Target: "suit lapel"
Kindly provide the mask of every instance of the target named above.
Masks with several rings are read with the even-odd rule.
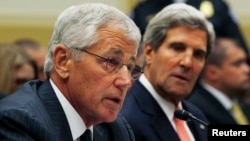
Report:
[[[151,125],[162,141],[168,141],[170,137],[172,141],[179,141],[178,135],[177,135],[170,122],[158,104],[152,96],[139,81],[137,81],[133,84],[135,85],[133,88],[135,92],[135,96],[137,101],[140,106],[140,107],[145,113],[146,114],[150,116],[152,120],[151,121]]]
[[[72,137],[69,125],[68,126],[68,122],[64,112],[61,106],[53,89],[49,81],[50,80],[46,80],[39,89],[38,92],[38,94],[42,101],[51,118],[53,124],[55,128],[55,133],[56,131],[59,138],[60,136],[62,140],[68,141],[73,140]]]
[[[179,141],[179,138],[172,126],[168,119],[166,118],[168,117],[163,117],[166,115],[159,114],[155,113],[152,119],[152,120],[151,124],[153,128],[156,132],[162,141],[168,141],[170,139],[172,141]]]
[[[203,107],[211,107],[203,110],[205,110],[204,114],[205,113],[207,113],[212,117],[216,118],[216,121],[221,121],[219,122],[226,123],[237,124],[233,117],[232,116],[216,98],[209,92],[205,89],[199,84],[199,89],[203,95],[197,95],[201,97],[202,96],[202,98],[199,98],[204,100],[203,105],[204,103]],[[206,105],[204,104],[209,103]],[[217,115],[219,114],[220,116]],[[217,110],[214,110],[215,109]]]
[[[205,135],[207,131],[207,127],[206,126],[199,123],[195,123],[194,121],[189,121],[188,123],[187,121],[189,128],[190,126],[190,129],[196,141],[197,140],[203,140],[204,136]]]
[[[207,130],[208,127],[202,124],[195,121],[188,121],[187,123],[196,141],[197,140],[204,140],[204,137],[208,138],[209,137],[205,137],[207,136],[207,132],[208,128]],[[193,107],[188,106],[187,102],[186,101],[182,101],[183,105],[183,108],[188,111],[192,113],[196,113],[194,109],[191,108]]]

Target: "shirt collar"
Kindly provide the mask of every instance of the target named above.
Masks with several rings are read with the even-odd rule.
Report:
[[[163,111],[165,115],[166,115],[173,125],[174,127],[173,118],[175,109],[175,105],[172,103],[166,100],[158,94],[149,81],[145,76],[146,75],[142,74],[139,79],[139,80],[142,84],[149,92],[159,105]]]
[[[84,122],[78,113],[65,97],[57,87],[54,82],[50,79],[50,82],[54,91],[55,91],[57,97],[63,109],[65,114],[70,127],[71,132],[73,139],[73,140],[77,140],[85,131],[87,129],[85,124]],[[93,138],[93,127],[92,125],[89,129],[91,130],[92,136]]]
[[[212,95],[228,110],[231,110],[232,104],[232,102],[228,96],[227,98],[227,95],[217,89],[216,89],[210,85],[205,82],[206,81],[201,81],[201,85]]]

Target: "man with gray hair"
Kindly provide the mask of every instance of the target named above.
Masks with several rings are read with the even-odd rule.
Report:
[[[153,17],[149,23],[146,29],[143,40],[144,48],[144,66],[143,73],[138,80],[136,80],[128,92],[121,112],[128,121],[132,128],[138,141],[207,141],[207,129],[206,124],[202,124],[194,121],[186,122],[179,119],[174,116],[175,110],[186,110],[205,122],[208,122],[206,118],[199,108],[184,100],[191,92],[204,66],[206,58],[210,51],[214,43],[214,33],[212,25],[207,21],[203,14],[191,6],[181,3],[177,4],[173,4],[166,7]]]
[[[8,97],[1,99],[0,104],[0,139],[11,141],[83,141],[134,141],[134,135],[126,121],[119,113],[128,89],[132,84],[132,79],[137,79],[142,71],[140,67],[135,65],[137,51],[141,38],[139,29],[129,17],[114,7],[99,3],[86,3],[79,5],[70,7],[60,14],[55,24],[51,39],[50,39],[48,52],[46,58],[44,70],[48,79],[44,81],[37,80],[28,82],[20,89]]]

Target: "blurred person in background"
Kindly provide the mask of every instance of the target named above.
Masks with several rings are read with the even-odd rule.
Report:
[[[238,20],[229,5],[225,0],[143,0],[138,3],[131,12],[131,18],[133,19],[140,29],[142,34],[144,34],[146,26],[147,25],[149,20],[159,11],[164,7],[167,5],[174,3],[179,3],[181,2],[193,6],[201,11],[211,23],[212,23],[217,37],[223,37],[232,38],[236,40],[244,50],[247,53],[249,53],[248,45],[247,44],[242,33]]]
[[[32,39],[26,38],[21,38],[14,41],[14,45],[15,44],[22,49],[27,52],[27,53],[35,62],[37,66],[38,70],[38,78],[41,80],[45,80],[46,78],[46,76],[44,72],[44,67],[46,52],[44,48],[36,41]]]
[[[242,48],[234,39],[226,38],[216,38],[215,46],[208,58],[199,82],[188,99],[191,102],[200,108],[204,113],[208,119],[210,124],[249,124],[250,118],[250,107],[244,102],[242,98],[250,88],[250,68],[247,63],[247,56]],[[237,111],[239,108],[242,114],[234,114],[235,108]],[[238,122],[238,117],[240,118]]]
[[[0,92],[1,92],[8,95],[9,94],[15,91],[22,85],[26,82],[30,80],[37,79],[37,68],[35,64],[32,59],[28,56],[28,54],[16,46],[12,44],[7,44],[1,43],[0,46],[0,73]]]

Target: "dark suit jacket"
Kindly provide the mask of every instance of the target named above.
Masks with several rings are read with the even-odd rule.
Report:
[[[16,92],[3,99],[0,100],[0,140],[17,141],[73,141],[70,129],[64,112],[48,80],[43,82],[38,80],[36,81],[31,81],[27,83]],[[134,136],[132,131],[127,123],[124,118],[119,115],[116,121],[112,123],[104,123],[94,126],[94,141],[134,141]]]
[[[135,134],[137,141],[180,141],[177,134],[172,126],[170,122],[158,104],[155,100],[142,84],[137,80],[133,85],[129,91],[126,97],[125,102],[121,111],[121,112],[127,120],[131,126]],[[188,124],[194,136],[196,141],[207,141],[207,127],[191,120]],[[187,102],[183,101],[183,108],[187,111],[191,112],[195,116],[204,121],[207,122],[205,117],[200,110],[191,104]]]
[[[197,84],[191,95],[186,99],[191,102],[200,108],[206,116],[209,121],[210,124],[237,124],[230,112],[226,109],[223,106],[212,94],[205,89],[204,90],[203,86],[198,83]],[[247,117],[250,122],[250,111],[249,106],[248,106],[241,101],[240,105]]]

